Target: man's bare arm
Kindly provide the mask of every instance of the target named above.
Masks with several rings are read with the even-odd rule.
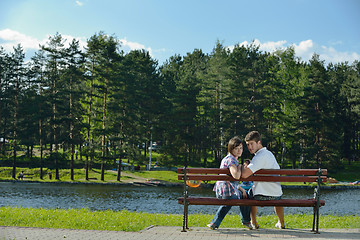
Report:
[[[242,165],[241,173],[241,177],[243,178],[247,178],[253,174],[253,173],[249,168],[245,167]]]

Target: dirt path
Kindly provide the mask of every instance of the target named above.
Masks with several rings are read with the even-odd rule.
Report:
[[[130,173],[122,171],[121,174],[122,177],[128,177],[126,178],[121,179],[121,182],[128,183],[140,182],[143,183],[148,182],[148,179],[140,177]],[[112,170],[108,170],[108,172],[118,173],[117,172],[117,171]]]
[[[127,182],[147,182],[148,180],[148,179],[140,177],[130,173],[122,172],[122,176],[130,177],[128,178],[130,179],[125,179],[122,181]]]

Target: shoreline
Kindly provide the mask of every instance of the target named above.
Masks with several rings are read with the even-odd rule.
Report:
[[[131,186],[139,186],[139,187],[143,186],[166,187],[183,187],[183,183],[175,183],[155,180],[153,181],[148,181],[118,182],[91,182],[69,181],[40,181],[34,180],[36,181],[26,180],[0,180],[0,182],[21,183],[37,183],[41,184],[45,183],[54,184],[73,184],[96,185],[108,185]],[[335,184],[331,185],[321,186],[321,189],[326,190],[332,190],[334,189],[339,190],[356,189],[360,189],[360,185]],[[312,186],[306,185],[308,186],[294,185],[282,185],[282,189],[312,189],[316,186]],[[214,184],[206,184],[202,183],[201,187],[206,188],[212,188]]]

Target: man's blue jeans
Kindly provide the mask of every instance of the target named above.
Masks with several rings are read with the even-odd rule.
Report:
[[[231,208],[233,206],[220,206],[213,219],[211,222],[213,224],[217,227],[219,227],[224,218]],[[251,207],[247,206],[240,206],[241,218],[241,222],[244,223],[248,223],[251,221],[250,214]],[[235,195],[229,196],[224,196],[226,197],[220,196],[218,194],[217,198],[224,199],[239,199],[239,197]],[[244,198],[243,197],[241,193],[240,199]]]

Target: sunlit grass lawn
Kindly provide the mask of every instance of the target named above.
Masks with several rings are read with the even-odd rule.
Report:
[[[44,175],[43,176],[43,180],[40,179],[40,168],[17,168],[17,173],[24,171],[25,175],[28,174],[33,174],[28,176],[29,178],[24,178],[24,180],[33,181],[42,181],[46,182],[51,181],[72,181],[71,178],[70,169],[59,169],[59,174],[60,180],[55,180],[55,170],[51,169],[43,168]],[[173,171],[123,171],[119,182],[126,180],[132,179],[134,177],[125,176],[125,172],[126,173],[143,178],[151,180],[158,180],[172,182],[179,182],[177,179],[177,173]],[[102,183],[111,182],[117,182],[117,171],[111,171],[109,170],[105,171],[104,180],[105,181],[101,181],[101,169],[93,169],[89,171],[89,180],[87,181],[85,178],[85,169],[74,169],[74,181],[78,182],[104,182]],[[0,167],[0,180],[12,180],[12,167]],[[50,181],[48,174],[47,174],[50,170],[52,174],[52,178]]]
[[[70,209],[66,210],[60,209],[42,209],[9,207],[0,207],[0,225],[5,226],[16,226],[31,227],[54,228],[77,229],[105,230],[126,231],[139,231],[152,225],[165,226],[178,226],[180,231],[182,224],[182,215],[178,214],[157,214],[122,211],[114,211],[110,210],[102,211],[91,211],[87,209]],[[356,228],[360,228],[360,216],[320,216],[320,230],[326,228],[346,228],[351,229]],[[312,215],[298,215],[286,215],[285,219],[287,228],[312,229]],[[212,219],[214,215],[202,214],[189,214],[189,227],[205,227]],[[240,217],[235,215],[227,215],[221,226],[223,228],[240,228],[244,227],[240,223]],[[273,228],[277,220],[276,216],[271,215],[269,216],[259,216],[258,219],[261,228]]]
[[[131,173],[137,176],[151,180],[158,180],[170,182],[182,182],[177,179],[178,174],[176,172],[172,171],[141,171],[137,172],[133,172]]]

